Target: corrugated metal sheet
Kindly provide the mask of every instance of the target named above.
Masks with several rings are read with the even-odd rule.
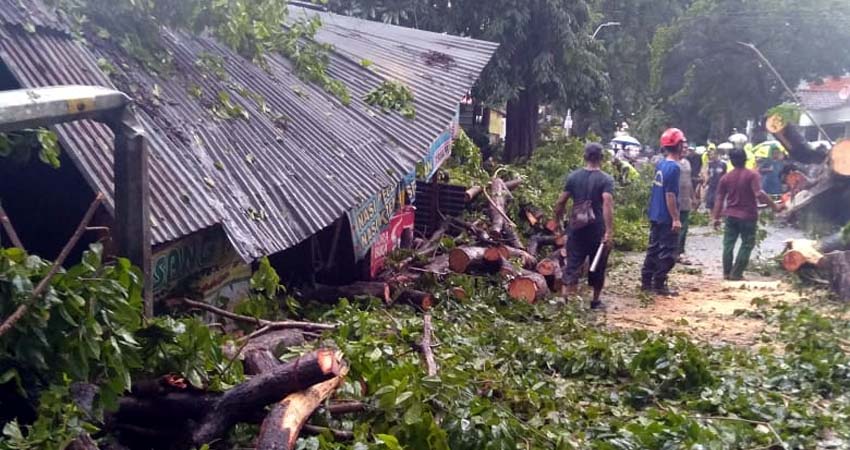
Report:
[[[323,228],[379,190],[398,182],[426,153],[429,145],[451,121],[456,105],[496,47],[468,41],[476,50],[455,50],[456,67],[437,67],[418,62],[410,49],[417,38],[424,43],[442,39],[423,32],[409,32],[396,48],[383,40],[396,39],[394,27],[371,46],[389,46],[382,50],[370,50],[369,42],[358,42],[356,47],[339,47],[331,56],[331,75],[345,82],[352,92],[353,104],[347,108],[319,88],[296,78],[287,59],[273,56],[264,70],[210,39],[163,31],[163,42],[174,56],[175,72],[166,76],[153,75],[126,57],[121,50],[102,43],[85,49],[65,35],[39,27],[34,34],[23,29],[20,17],[8,13],[5,4],[17,0],[1,0],[0,56],[25,87],[75,83],[114,86],[135,98],[140,119],[149,137],[154,244],[167,242],[215,224],[222,224],[235,248],[247,260],[285,250]],[[59,131],[65,146],[92,186],[111,197],[112,160],[110,131],[89,121],[62,126]],[[385,78],[398,79],[410,84],[416,94],[417,118],[412,121],[374,111],[360,99]],[[220,119],[212,111],[222,92],[250,118]],[[227,76],[221,80],[196,64],[202,55],[222,58]],[[318,39],[326,42],[333,33],[342,33],[343,25],[332,25],[334,19],[346,24],[351,18],[322,17],[328,27]],[[98,58],[110,62],[117,70],[110,80],[98,69]],[[373,71],[360,66],[360,59],[371,59]],[[429,88],[425,80],[429,78],[445,83]]]
[[[398,114],[379,114],[373,120],[382,129],[392,130],[397,139],[418,151],[432,143],[439,133],[434,131],[446,128],[457,111],[458,104],[477,79],[496,49],[497,44],[467,38],[400,27],[290,5],[290,19],[300,19],[318,16],[323,24],[316,36],[317,41],[332,45],[334,49],[330,72],[333,77],[344,81],[355,97],[362,98],[375,87],[374,81],[362,77],[363,69],[361,62],[368,61],[370,70],[384,79],[400,81],[414,92],[417,115],[414,126]]]
[[[40,2],[29,0],[2,0],[0,3],[0,24],[15,25],[20,26],[26,29],[32,30],[36,27],[45,28],[51,28],[55,30],[65,30],[66,28],[58,21],[56,16],[50,9]]]

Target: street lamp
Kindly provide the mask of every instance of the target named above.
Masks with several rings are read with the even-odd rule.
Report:
[[[615,26],[619,26],[622,24],[619,22],[605,22],[607,23],[600,24],[595,31],[592,36],[592,40],[595,40],[599,32],[603,29],[609,27]]]

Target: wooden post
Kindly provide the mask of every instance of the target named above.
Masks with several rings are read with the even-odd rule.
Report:
[[[142,270],[143,276],[144,316],[153,317],[153,300],[151,270],[151,249],[152,237],[150,224],[148,160],[144,133],[130,109],[125,107],[120,120],[109,124],[114,134],[114,189],[115,223],[116,230],[114,234],[119,256],[127,257],[131,262]]]

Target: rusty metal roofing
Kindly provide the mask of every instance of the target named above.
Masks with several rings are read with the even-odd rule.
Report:
[[[317,40],[338,46],[330,55],[330,75],[346,83],[353,97],[349,108],[316,86],[297,79],[287,59],[274,56],[264,70],[211,39],[164,30],[161,37],[174,59],[175,72],[162,76],[144,69],[117,48],[104,42],[89,44],[86,49],[49,21],[48,10],[37,7],[39,23],[22,14],[17,0],[0,0],[0,57],[24,88],[73,83],[102,85],[122,89],[134,98],[139,118],[149,137],[152,215],[154,244],[167,242],[220,223],[236,249],[246,261],[287,249],[327,226],[379,190],[403,179],[427,153],[429,144],[450,124],[457,104],[494,52],[496,45],[382,25],[322,13],[326,25]],[[110,131],[92,122],[77,122],[58,128],[63,145],[91,185],[111,198],[112,157]],[[378,112],[361,100],[367,92],[389,77],[409,84],[416,95],[417,118],[412,120]],[[198,62],[204,58],[224,61],[222,78]],[[367,70],[361,63],[365,58],[373,62]],[[112,71],[108,78],[101,69]]]

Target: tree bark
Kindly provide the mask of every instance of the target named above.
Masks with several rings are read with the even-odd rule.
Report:
[[[192,434],[193,445],[199,446],[213,441],[219,438],[230,428],[245,416],[294,392],[302,391],[316,384],[338,377],[345,369],[341,362],[341,355],[330,349],[322,349],[302,356],[295,360],[275,367],[272,371],[261,374],[225,392],[206,413],[198,428]]]
[[[322,402],[326,399],[339,387],[347,373],[347,368],[342,368],[337,376],[298,392],[289,395],[282,401],[275,405],[262,424],[256,446],[257,450],[287,450],[294,449],[301,429],[309,418]]]
[[[425,311],[430,310],[436,303],[436,299],[430,293],[409,289],[405,289],[397,294],[396,304],[406,304]]]
[[[245,351],[245,355],[243,363],[244,367],[244,373],[247,375],[258,375],[267,372],[269,372],[280,365],[280,361],[268,350],[262,349],[253,349]]]
[[[391,303],[390,288],[388,284],[383,282],[358,282],[353,284],[344,286],[331,286],[321,285],[312,290],[304,294],[306,298],[323,302],[332,303],[338,302],[340,298],[354,299],[364,297],[374,297],[380,299],[386,303]]]
[[[821,265],[825,268],[829,269],[831,274],[830,281],[833,291],[838,295],[841,300],[850,301],[850,251],[828,253],[825,257]]]
[[[438,372],[438,366],[434,355],[432,346],[433,344],[433,332],[430,313],[426,313],[423,320],[423,337],[421,343],[421,348],[423,356],[425,360],[428,376],[431,377],[436,376]]]
[[[539,109],[539,101],[532,91],[526,89],[519,92],[518,96],[507,101],[507,129],[505,147],[505,157],[508,162],[513,162],[531,156],[537,141],[538,133]]]
[[[538,262],[536,256],[522,249],[508,246],[509,247],[504,247],[507,252],[507,257],[519,259],[525,269],[531,270],[535,268]]]
[[[787,124],[781,116],[777,115],[773,115],[766,120],[766,129],[778,139],[788,151],[791,158],[805,164],[818,164],[823,163],[826,155],[811,148],[807,141],[799,132],[796,126],[792,124]]]
[[[491,229],[495,236],[501,236],[505,227],[506,205],[507,198],[511,195],[501,178],[496,177],[491,180],[490,188],[492,201],[490,207]]]
[[[490,259],[485,259],[485,255],[488,251],[493,252],[487,248],[479,247],[457,247],[450,252],[449,257],[449,268],[456,273],[467,273],[474,271],[497,272],[501,263],[501,255],[498,260],[494,261],[492,255]]]

